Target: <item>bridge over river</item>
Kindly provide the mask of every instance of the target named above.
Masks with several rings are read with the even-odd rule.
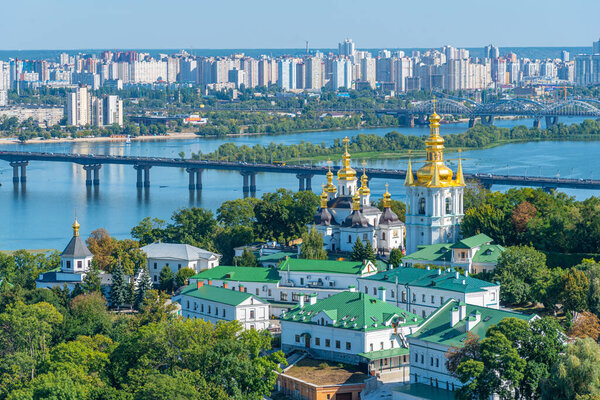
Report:
[[[256,192],[256,174],[263,173],[294,174],[299,182],[298,190],[312,190],[312,178],[316,175],[325,175],[329,168],[325,166],[309,165],[281,165],[265,163],[254,163],[167,158],[63,153],[6,151],[0,151],[0,159],[9,162],[13,169],[13,184],[18,185],[25,185],[27,180],[27,167],[30,162],[64,162],[82,165],[86,173],[86,186],[96,186],[100,184],[98,171],[104,164],[131,165],[137,172],[136,187],[150,187],[150,168],[157,167],[185,168],[189,175],[189,190],[202,190],[202,173],[206,170],[224,170],[239,171],[242,177],[242,188],[245,196],[252,195]],[[464,174],[466,179],[476,181],[488,188],[498,185],[538,187],[550,191],[560,188],[595,190],[600,189],[600,180],[586,179],[573,179],[553,177],[538,177],[476,173],[472,174]],[[407,170],[369,168],[365,170],[370,178],[375,178],[391,180],[405,180]],[[339,167],[333,167],[332,171],[336,172]]]

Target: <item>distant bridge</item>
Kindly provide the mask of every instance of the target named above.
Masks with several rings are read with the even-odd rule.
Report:
[[[81,165],[86,174],[86,186],[96,186],[100,184],[98,171],[104,164],[131,165],[137,172],[136,187],[141,188],[150,186],[150,168],[155,167],[166,167],[185,168],[189,175],[189,182],[188,186],[190,190],[202,190],[202,171],[207,170],[225,170],[238,171],[242,177],[242,187],[245,197],[249,194],[254,195],[256,191],[256,182],[255,178],[257,173],[276,173],[295,174],[299,183],[298,190],[312,190],[312,178],[316,175],[325,175],[329,168],[325,166],[285,165],[221,161],[198,160],[175,158],[101,155],[62,153],[6,151],[0,151],[0,160],[8,161],[13,169],[13,184],[26,184],[27,178],[26,169],[30,162],[38,161],[43,162],[67,162]],[[547,191],[563,188],[594,190],[600,189],[600,180],[520,176],[476,173],[464,175],[467,180],[474,180],[488,188],[497,185],[540,187]],[[406,176],[406,170],[369,168],[365,170],[369,178],[375,178],[391,180],[404,180]],[[332,171],[336,172],[340,167],[333,167]]]

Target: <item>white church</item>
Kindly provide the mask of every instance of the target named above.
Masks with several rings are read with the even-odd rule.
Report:
[[[349,138],[344,138],[345,152],[342,157],[342,167],[337,174],[337,186],[333,184],[333,174],[330,170],[327,174],[327,184],[323,186],[320,207],[313,221],[316,228],[323,236],[325,250],[350,252],[357,239],[365,243],[369,241],[378,254],[387,255],[393,249],[399,248],[409,254],[418,250],[419,246],[454,242],[458,240],[460,235],[459,226],[463,216],[463,195],[465,184],[460,159],[455,179],[452,170],[445,165],[443,160],[444,140],[439,134],[440,116],[434,111],[430,118],[430,135],[426,141],[426,163],[417,172],[416,180],[409,160],[405,183],[407,199],[406,224],[401,221],[391,209],[391,196],[386,187],[383,199],[384,211],[371,205],[367,174],[363,172],[359,188],[356,171],[350,167],[351,157],[348,151]],[[404,249],[404,238],[406,234],[406,249]]]

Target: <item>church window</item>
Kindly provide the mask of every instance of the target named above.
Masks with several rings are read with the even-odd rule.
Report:
[[[363,241],[367,241],[368,239],[368,235],[369,234],[365,233],[363,235]]]
[[[154,277],[154,282],[158,281],[157,280],[157,276],[155,274],[154,276],[153,279]]]
[[[419,213],[420,215],[424,215],[425,213],[425,198],[420,198],[419,201]]]
[[[78,269],[82,269],[83,265],[82,266],[82,261],[78,261],[77,263],[77,267]]]
[[[256,295],[259,295],[259,290],[260,289],[256,288]]]
[[[406,302],[407,300],[407,296],[406,291],[402,291],[402,302]]]
[[[424,294],[422,294],[422,302],[425,303],[426,301],[426,295]]]
[[[218,315],[218,307],[215,307],[215,315],[219,316]]]
[[[365,293],[368,294],[368,288],[369,287],[365,286]]]
[[[450,198],[446,198],[445,201],[445,212],[448,216],[449,215],[452,213],[452,209],[451,200]]]
[[[69,269],[71,268],[71,263],[70,261],[66,261],[66,268]]]
[[[300,284],[303,285],[304,285],[304,278],[300,278]]]
[[[342,195],[345,195],[345,188],[346,187],[342,186]]]
[[[348,238],[348,243],[352,243],[351,235],[349,235]]]
[[[157,264],[158,263],[154,262],[154,269],[157,269]]]
[[[395,296],[395,291],[393,290],[391,290],[391,298],[394,298]]]
[[[373,295],[376,296],[377,294],[377,288],[373,288]]]
[[[385,240],[386,238],[385,232],[382,232],[382,240]]]

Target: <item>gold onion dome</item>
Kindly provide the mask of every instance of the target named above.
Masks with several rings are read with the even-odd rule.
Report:
[[[79,232],[80,224],[78,222],[76,217],[75,220],[72,226],[73,230],[73,236],[79,236]]]
[[[388,190],[388,183],[386,183],[385,188],[386,186],[386,190],[384,194],[383,195],[383,206],[384,208],[388,208],[391,207],[391,195]]]
[[[363,166],[363,174],[361,178],[361,186],[359,190],[361,196],[362,195],[369,195],[370,193],[370,189],[368,186],[368,178],[366,174],[366,170],[365,165],[366,167],[366,163],[364,160],[362,164]]]
[[[320,206],[322,209],[326,209],[328,205],[327,206],[328,199],[326,185],[323,185],[323,190],[320,196]]]
[[[440,121],[440,117],[435,111],[435,99],[434,102],[434,110],[429,119],[430,123],[430,136],[425,140],[426,148],[426,164],[417,171],[417,184],[425,186],[452,186],[456,183],[452,180],[453,176],[452,170],[445,165],[443,160],[444,140],[439,133]]]
[[[333,183],[334,174],[331,171],[331,160],[327,161],[329,168],[329,169],[327,173],[326,174],[327,183],[325,186],[324,191],[328,193],[334,193],[338,192],[336,187]]]
[[[342,167],[337,173],[338,179],[345,180],[356,180],[356,171],[350,167],[351,156],[348,151],[348,145],[350,141],[348,137],[343,138],[343,143],[345,147],[345,151],[342,157]]]
[[[352,206],[352,210],[355,211],[359,211],[360,209],[360,197],[358,192],[356,192],[356,193],[353,197]]]

